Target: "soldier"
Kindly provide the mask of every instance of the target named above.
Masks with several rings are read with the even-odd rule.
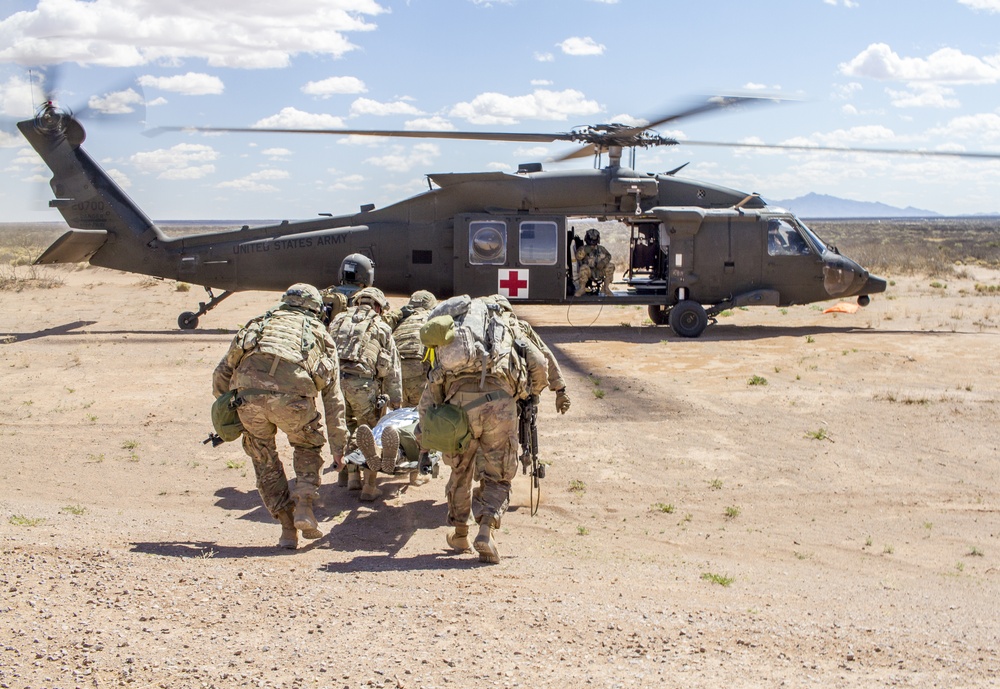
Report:
[[[579,247],[576,252],[576,257],[578,264],[578,288],[574,296],[579,297],[585,294],[589,280],[593,277],[602,280],[602,295],[607,296],[615,296],[610,287],[614,277],[615,266],[607,249],[600,245],[600,234],[597,229],[591,228],[585,234],[584,246]]]
[[[237,390],[239,418],[244,428],[242,440],[244,451],[253,461],[259,493],[266,509],[280,522],[282,529],[278,547],[296,549],[298,530],[308,540],[322,537],[311,506],[317,497],[323,460],[320,452],[326,441],[315,399],[317,391],[321,392],[333,459],[338,468],[342,466],[347,434],[336,345],[321,322],[322,300],[318,290],[311,285],[299,283],[290,287],[283,295],[279,306],[248,322],[237,334],[213,373],[213,392],[217,398],[229,390]],[[293,450],[294,486],[290,489],[286,474],[277,452],[275,436],[278,429],[284,432]]]
[[[459,551],[469,550],[469,518],[471,514],[480,527],[472,545],[478,553],[480,562],[499,563],[499,555],[495,535],[509,503],[512,478],[517,474],[517,400],[539,394],[547,384],[546,363],[540,351],[525,337],[515,319],[504,318],[504,340],[494,344],[487,363],[481,359],[479,369],[445,365],[445,357],[437,357],[420,400],[420,441],[423,449],[445,449],[442,461],[452,469],[446,488],[449,524],[455,528],[447,535],[448,546]],[[436,349],[440,355],[449,344],[468,339],[455,334],[457,327],[464,328],[477,309],[473,299],[465,316],[454,312],[463,321],[459,327],[445,307],[455,301],[469,298],[463,295],[441,303],[433,316],[421,328],[421,338],[425,345]],[[452,405],[462,408],[467,419],[467,435],[456,443],[457,451],[423,445],[431,425],[429,415],[440,409],[448,411]],[[482,298],[480,311],[500,312],[495,303]],[[480,481],[473,492],[473,479]]]
[[[352,436],[348,452],[356,447],[355,431],[362,424],[373,426],[377,423],[382,407],[387,403],[393,409],[401,407],[401,379],[399,357],[390,328],[381,315],[389,305],[382,291],[373,287],[365,287],[354,294],[351,306],[330,324],[329,331],[335,341],[341,364],[341,384],[346,405],[347,426]],[[352,490],[361,489],[360,500],[373,501],[381,494],[376,486],[378,470],[366,469],[363,486],[355,466],[350,465],[340,472],[338,481]]]
[[[543,354],[547,363],[548,387],[556,394],[555,401],[556,411],[562,414],[568,412],[571,402],[559,364],[552,352],[528,322],[517,317],[508,299],[502,295],[497,294],[485,298],[496,303],[513,318],[515,318],[524,334]]]
[[[419,332],[420,328],[427,319],[431,309],[437,304],[437,298],[428,290],[418,290],[412,294],[407,305],[399,309],[391,311],[384,318],[393,330],[393,335],[401,361],[403,400],[403,406],[412,407],[417,406],[425,383],[429,365],[424,361],[425,347],[420,341]]]
[[[326,325],[330,324],[335,317],[346,310],[354,293],[363,288],[373,286],[375,265],[373,260],[363,254],[355,253],[347,256],[341,263],[339,271],[339,285],[328,287],[321,292],[324,304],[324,310],[323,319]]]

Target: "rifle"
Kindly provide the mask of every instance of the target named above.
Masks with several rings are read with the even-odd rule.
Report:
[[[545,466],[538,461],[537,403],[539,398],[535,395],[531,395],[526,399],[518,401],[518,436],[522,451],[519,458],[522,465],[522,474],[527,474],[530,466],[531,485],[529,501],[530,513],[532,517],[537,513],[540,500],[540,479],[545,479]],[[536,489],[538,491],[536,500],[535,493]]]

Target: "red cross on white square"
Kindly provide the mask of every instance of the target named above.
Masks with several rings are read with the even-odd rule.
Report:
[[[528,298],[529,290],[529,271],[526,269],[498,269],[498,293],[503,296],[509,299],[523,299]]]

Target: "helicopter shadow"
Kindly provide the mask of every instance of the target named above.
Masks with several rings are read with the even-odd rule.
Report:
[[[32,332],[10,332],[6,334],[15,338],[15,342],[20,342],[48,337],[67,336],[77,336],[87,334],[86,332],[78,332],[81,328],[85,328],[98,322],[96,321],[75,321],[66,324]]]

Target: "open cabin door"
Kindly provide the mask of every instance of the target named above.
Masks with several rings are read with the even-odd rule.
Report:
[[[565,217],[559,216],[498,215],[488,214],[467,214],[455,217],[455,250],[454,293],[480,296],[499,293],[513,302],[548,302],[564,300],[566,295],[566,248],[567,242]]]

